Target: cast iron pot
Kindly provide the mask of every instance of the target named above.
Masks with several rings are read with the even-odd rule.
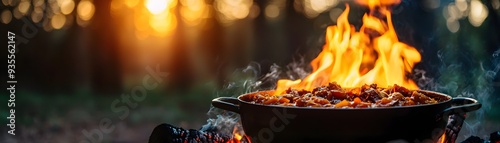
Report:
[[[454,114],[462,114],[479,109],[482,105],[472,98],[460,97],[452,98],[451,96],[441,93],[423,90],[419,91],[431,97],[443,99],[445,101],[435,104],[395,107],[355,109],[319,108],[305,107],[296,107],[272,105],[263,105],[255,104],[241,100],[242,95],[237,98],[231,97],[220,97],[212,100],[212,106],[240,114],[241,121],[244,131],[250,138],[253,143],[265,143],[270,142],[283,143],[306,142],[386,142],[394,141],[419,142],[437,141],[444,132],[448,120],[448,116]],[[270,93],[274,91],[262,91],[247,94],[261,94]]]

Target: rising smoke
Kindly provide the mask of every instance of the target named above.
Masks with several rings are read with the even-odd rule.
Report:
[[[260,65],[256,62],[252,62],[245,67],[244,68],[235,70],[230,76],[231,80],[226,83],[221,90],[216,91],[216,95],[220,97],[223,96],[236,97],[242,94],[263,90],[275,89],[277,80],[285,78],[290,79],[300,79],[305,77],[308,73],[306,70],[308,65],[302,59],[285,66],[285,71],[278,65],[274,64],[269,67],[269,72],[264,74],[261,73],[262,70]],[[238,114],[213,107],[207,113],[209,117],[206,124],[200,129],[203,131],[216,131],[223,134],[230,134],[237,132],[240,134],[244,134],[239,118]]]
[[[455,97],[470,97],[478,100],[482,105],[481,109],[470,113],[466,117],[464,124],[457,140],[458,141],[464,140],[471,136],[478,136],[482,138],[488,138],[490,132],[498,130],[500,126],[493,123],[489,120],[487,112],[491,112],[492,106],[495,102],[492,95],[495,93],[495,86],[494,80],[500,70],[500,48],[491,55],[491,60],[485,61],[464,60],[452,62],[447,61],[449,54],[443,54],[448,52],[438,51],[438,57],[440,61],[437,65],[440,65],[438,69],[438,75],[435,77],[427,77],[425,70],[416,69],[414,74],[417,78],[417,83],[420,88],[426,90],[430,90],[445,93]],[[476,62],[476,65],[470,63]]]

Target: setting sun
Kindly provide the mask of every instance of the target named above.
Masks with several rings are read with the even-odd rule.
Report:
[[[168,4],[167,0],[146,0],[145,3],[146,6],[149,11],[153,14],[159,14],[166,10],[167,8],[167,4]]]

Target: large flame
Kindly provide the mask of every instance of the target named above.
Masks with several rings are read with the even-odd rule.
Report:
[[[358,87],[367,84],[375,83],[380,87],[386,87],[395,84],[401,85],[410,89],[418,89],[418,86],[410,79],[406,75],[411,73],[413,66],[421,60],[419,52],[413,47],[399,41],[393,26],[391,17],[390,6],[398,4],[400,0],[358,0],[357,2],[370,8],[371,12],[363,16],[363,24],[359,31],[356,31],[355,27],[348,22],[348,15],[350,9],[348,5],[343,13],[337,18],[337,25],[327,27],[326,35],[326,43],[317,57],[310,63],[313,71],[303,79],[295,80],[282,79],[277,82],[276,95],[282,94],[285,90],[289,88],[311,90],[316,87],[326,85],[330,82],[336,82],[344,87]]]

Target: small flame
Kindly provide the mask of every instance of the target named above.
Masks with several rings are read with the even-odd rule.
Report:
[[[251,142],[248,136],[247,136],[243,134],[241,129],[235,126],[233,129],[233,139],[228,141],[227,143],[251,143]]]
[[[242,137],[242,136],[237,133],[234,135],[234,137],[238,142],[239,143],[241,141]]]
[[[438,143],[446,143],[446,134],[444,134],[439,138]]]
[[[395,84],[401,85],[410,89],[419,89],[414,81],[406,77],[406,74],[411,73],[413,66],[421,60],[420,53],[413,47],[399,41],[392,23],[390,8],[391,5],[399,4],[400,0],[358,0],[357,2],[370,8],[371,12],[363,16],[363,24],[360,30],[356,31],[355,27],[348,22],[349,7],[347,4],[345,10],[337,19],[337,25],[329,26],[326,31],[326,43],[317,57],[310,63],[313,71],[303,79],[295,80],[282,79],[278,81],[275,95],[282,94],[285,90],[289,88],[311,90],[316,87],[326,85],[331,82],[336,82],[344,87],[358,87],[367,84],[375,83],[380,87],[386,87]],[[379,18],[380,13],[384,18]]]
[[[386,7],[392,5],[396,5],[400,3],[402,1],[400,0],[356,0],[356,4],[357,3],[361,5],[368,6],[370,10],[373,10],[377,8],[378,7]],[[387,8],[383,8],[384,10],[388,10]]]

